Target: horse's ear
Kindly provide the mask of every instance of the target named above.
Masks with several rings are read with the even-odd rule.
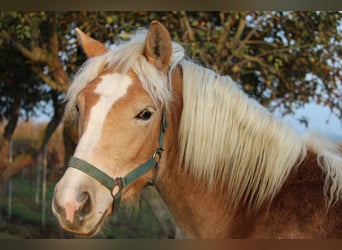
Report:
[[[101,55],[107,52],[108,50],[103,44],[83,33],[80,29],[76,28],[76,32],[78,41],[83,50],[89,59],[90,58],[96,56]]]
[[[148,31],[145,43],[144,54],[148,61],[152,64],[159,70],[166,72],[171,58],[172,51],[172,47],[170,35],[166,28],[160,23],[156,21],[152,21],[149,31]]]

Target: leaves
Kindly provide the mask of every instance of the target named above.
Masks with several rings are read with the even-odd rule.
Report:
[[[85,60],[85,56],[78,46],[75,37],[74,28],[79,27],[87,34],[107,44],[111,44],[118,40],[128,40],[130,33],[140,27],[148,27],[151,21],[156,19],[162,22],[170,32],[172,38],[183,45],[193,60],[220,73],[229,75],[240,84],[247,93],[257,99],[271,110],[280,109],[284,114],[294,112],[296,108],[310,101],[314,101],[330,107],[335,116],[342,117],[341,57],[342,53],[341,34],[342,13],[338,12],[305,12],[301,11],[265,12],[254,11],[250,12],[187,12],[183,11],[161,12],[138,11],[134,12],[46,12],[39,12],[2,12],[0,18],[1,45],[4,50],[15,47],[19,52],[22,62],[18,63],[15,59],[8,61],[13,67],[26,68],[26,72],[36,78],[37,86],[47,85],[56,91],[65,92],[70,79]],[[6,77],[2,73],[0,81],[6,81]],[[31,92],[37,91],[33,87]],[[10,84],[7,80],[6,86]]]

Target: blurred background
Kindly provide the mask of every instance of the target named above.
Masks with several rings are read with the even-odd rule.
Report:
[[[86,59],[77,42],[74,28],[78,27],[86,33],[110,47],[114,42],[128,40],[131,33],[140,28],[147,28],[152,20],[160,20],[170,32],[172,39],[185,47],[189,58],[222,74],[231,76],[250,97],[254,98],[276,115],[302,133],[309,129],[320,131],[338,143],[342,142],[342,75],[341,71],[342,41],[342,12],[292,12],[288,11],[276,12],[187,12],[183,11],[153,12],[140,11],[130,12],[44,12],[8,12],[0,12],[0,202],[0,238],[73,238],[60,229],[51,211],[51,199],[54,186],[65,170],[65,163],[73,152],[78,139],[76,128],[64,126],[63,113],[63,99],[74,74]],[[99,238],[178,238],[182,236],[167,208],[154,189],[143,190],[139,211],[123,211],[113,216]]]

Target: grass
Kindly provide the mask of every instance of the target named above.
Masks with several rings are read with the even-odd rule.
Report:
[[[51,211],[51,202],[54,185],[52,182],[48,183],[47,201],[46,208],[47,213],[46,222],[44,229],[41,224],[42,219],[41,214],[42,206],[41,202],[37,204],[34,197],[35,191],[35,183],[20,176],[12,180],[13,195],[12,206],[12,215],[10,219],[7,218],[7,196],[6,194],[1,207],[2,217],[3,220],[0,224],[0,238],[50,238],[71,238],[73,237],[61,231],[56,220]],[[140,202],[140,210],[129,214],[125,211],[121,211],[117,214],[112,216],[103,231],[98,238],[111,238],[126,239],[137,238],[141,239],[162,238],[168,238],[168,235],[164,235],[150,208],[143,198]]]
[[[1,208],[2,216],[2,221],[0,224],[1,232],[3,232],[2,238],[6,237],[6,234],[16,238],[48,238],[52,232],[52,238],[59,238],[60,236],[59,230],[53,230],[57,228],[57,223],[50,210],[50,206],[52,195],[53,183],[48,184],[47,200],[46,209],[47,213],[46,220],[46,224],[44,228],[42,226],[42,217],[41,213],[42,209],[42,205],[41,201],[37,203],[35,201],[35,183],[24,176],[17,176],[12,179],[12,210],[11,217],[8,219],[8,196],[7,192],[5,193]]]

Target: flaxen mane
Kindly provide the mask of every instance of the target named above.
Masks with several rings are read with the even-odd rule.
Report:
[[[193,173],[197,179],[206,179],[209,183],[209,188],[219,181],[221,185],[221,191],[225,193],[228,205],[246,204],[250,208],[258,208],[266,201],[271,201],[277,193],[289,175],[302,162],[309,149],[317,153],[319,164],[327,175],[324,192],[326,196],[328,207],[342,197],[342,158],[338,154],[336,145],[321,138],[314,140],[317,135],[308,134],[301,137],[284,123],[276,118],[258,103],[250,98],[238,88],[235,82],[229,76],[220,76],[210,70],[187,61],[182,61],[183,75],[183,94],[184,104],[182,115],[180,133],[180,154],[186,165]]]
[[[176,65],[180,64],[183,72],[183,99],[184,103],[180,125],[180,162],[184,162],[186,167],[198,179],[207,181],[210,190],[216,183],[220,183],[221,191],[226,194],[227,204],[232,205],[241,203],[253,208],[258,208],[266,201],[271,201],[277,193],[289,175],[302,162],[309,149],[317,153],[319,165],[326,174],[326,178],[324,191],[328,207],[342,197],[342,175],[341,156],[338,155],[336,146],[330,142],[319,139],[314,140],[315,136],[309,135],[300,137],[294,131],[272,115],[257,102],[247,97],[228,76],[220,76],[212,71],[184,59],[184,50],[180,45],[173,43],[173,51],[168,77],[162,74],[149,64],[143,54],[146,35],[146,31],[140,30],[129,42],[120,44],[103,55],[88,60],[76,76],[67,94],[66,114],[72,114],[78,93],[104,69],[119,69],[123,72],[131,69],[136,73],[145,89],[155,102],[167,106],[171,105],[172,95],[171,76]]]

